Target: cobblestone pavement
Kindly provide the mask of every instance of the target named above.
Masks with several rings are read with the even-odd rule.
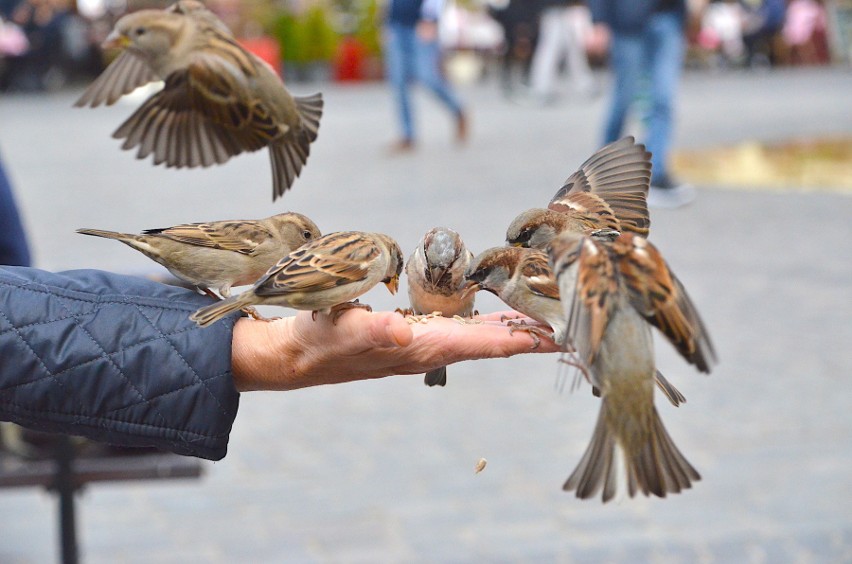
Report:
[[[578,500],[560,489],[590,439],[598,403],[589,393],[559,393],[556,356],[537,355],[453,365],[447,389],[425,389],[419,376],[279,393],[244,393],[227,458],[206,468],[203,480],[90,486],[79,499],[79,529],[86,562],[852,562],[852,196],[818,191],[749,191],[701,186],[696,204],[678,211],[654,211],[652,236],[699,305],[722,361],[710,377],[699,375],[664,344],[659,345],[659,366],[689,399],[680,409],[658,401],[660,413],[675,441],[704,477],[691,491],[665,499],[626,499],[610,504]],[[224,166],[204,171],[173,171],[137,161],[108,136],[133,107],[72,110],[75,91],[48,96],[4,96],[0,101],[0,149],[17,191],[40,267],[54,270],[84,267],[143,273],[155,268],[143,257],[122,246],[72,234],[77,227],[137,230],[188,221],[269,215],[289,208],[308,214],[324,230],[365,229],[389,232],[409,251],[424,231],[439,223],[458,229],[474,250],[501,243],[506,225],[519,210],[545,203],[566,176],[597,147],[604,101],[572,99],[545,109],[507,103],[490,83],[461,89],[472,110],[472,139],[462,151],[450,144],[451,120],[424,93],[416,99],[423,138],[415,155],[390,158],[384,148],[394,139],[390,95],[381,84],[348,87],[322,84],[327,107],[319,138],[304,174],[282,201],[270,206],[270,173],[266,152],[238,157]],[[767,141],[852,132],[852,76],[846,68],[763,73],[687,74],[682,89],[676,146],[693,149],[751,139]],[[57,550],[54,499],[38,490],[0,491],[0,563],[54,561]],[[366,297],[377,308],[393,308],[403,303],[378,290]],[[486,296],[478,304],[483,312],[500,307]],[[473,474],[480,456],[490,461],[482,474]],[[309,85],[295,85],[297,94],[315,90]]]

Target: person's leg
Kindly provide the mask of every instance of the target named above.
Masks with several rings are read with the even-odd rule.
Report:
[[[390,24],[385,27],[385,68],[387,77],[396,99],[398,115],[401,131],[400,146],[413,144],[415,137],[410,98],[408,85],[413,75],[416,55],[414,29],[404,26]]]
[[[3,169],[2,161],[0,161],[0,265],[19,266],[30,266],[31,258],[26,238],[12,193],[10,183]]]
[[[668,177],[668,163],[673,127],[673,107],[684,59],[685,44],[682,19],[676,13],[664,12],[653,15],[649,25],[647,37],[647,49],[650,65],[649,102],[646,119],[647,126],[646,147],[652,154],[653,177],[652,183],[665,182]]]
[[[585,49],[585,41],[591,27],[591,16],[588,8],[584,5],[566,7],[562,14],[562,22],[567,66],[573,89],[577,92],[590,95],[594,90],[594,80]]]
[[[621,137],[628,111],[638,93],[643,71],[643,63],[644,53],[642,35],[612,33],[612,39],[610,57],[610,63],[613,74],[613,90],[609,113],[605,123],[603,144],[611,143]]]
[[[453,114],[456,121],[456,136],[459,141],[464,141],[467,133],[467,125],[463,107],[443,75],[441,68],[441,48],[438,40],[426,41],[416,38],[417,53],[416,60],[416,75],[419,82],[433,93]]]
[[[531,89],[536,96],[545,99],[554,94],[554,83],[559,61],[563,51],[562,46],[564,39],[561,18],[563,8],[546,8],[541,15],[539,27],[539,39],[531,62],[530,75]]]

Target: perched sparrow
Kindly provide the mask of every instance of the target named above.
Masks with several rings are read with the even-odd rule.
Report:
[[[550,326],[553,333],[547,333],[536,327],[531,326],[522,328],[534,336],[539,335],[546,336],[562,347],[568,346],[566,339],[566,321],[560,299],[556,279],[548,261],[548,255],[541,250],[516,247],[494,247],[480,253],[469,266],[465,276],[466,281],[465,290],[470,293],[480,290],[486,290],[496,295],[513,309],[535,320]],[[514,329],[522,329],[515,324]]]
[[[563,486],[566,491],[575,491],[579,498],[592,498],[603,488],[602,498],[605,503],[615,495],[619,480],[626,480],[628,493],[632,497],[638,492],[662,497],[688,488],[701,477],[676,447],[665,429],[654,405],[653,382],[657,373],[650,325],[654,325],[673,343],[681,355],[703,372],[708,372],[716,356],[706,330],[682,285],[674,276],[657,250],[642,237],[627,232],[609,245],[582,235],[568,232],[553,241],[550,252],[564,301],[569,337],[581,362],[588,368],[590,378],[602,395],[602,404],[592,440],[579,464]],[[617,463],[618,450],[623,457],[624,465]]]
[[[569,177],[550,202],[547,209],[533,209],[525,211],[514,219],[507,230],[507,242],[512,245],[537,248],[544,250],[553,238],[565,231],[587,234],[597,230],[607,230],[621,232],[631,232],[643,235],[648,233],[650,222],[646,201],[651,173],[650,153],[646,152],[644,145],[634,143],[633,137],[625,137],[600,149]]]
[[[125,49],[86,90],[75,105],[96,107],[103,103],[110,105],[139,86],[158,80],[166,81],[164,88],[145,102],[114,132],[113,137],[125,140],[122,148],[128,150],[138,147],[137,158],[142,159],[154,153],[154,164],[166,163],[168,167],[205,167],[226,162],[232,156],[268,147],[272,164],[274,201],[290,187],[308,158],[311,143],[316,139],[323,106],[321,94],[300,98],[292,97],[275,71],[266,63],[239,45],[225,25],[199,2],[187,0],[175,4],[166,10],[142,10],[121,17],[103,47]]]
[[[474,255],[467,249],[458,233],[448,228],[436,227],[426,233],[409,259],[405,268],[408,284],[408,292],[412,313],[426,315],[437,312],[446,317],[460,316],[469,318],[473,313],[475,292],[464,292],[463,286],[465,273]],[[426,373],[425,382],[428,386],[446,385],[446,366]]]
[[[320,231],[313,221],[301,214],[289,212],[275,215],[261,220],[229,220],[179,225],[167,228],[145,230],[139,235],[92,229],[77,229],[78,233],[114,239],[122,242],[167,268],[174,276],[206,291],[214,290],[228,298],[232,286],[253,284],[273,265],[284,256],[302,245],[319,237]]]
[[[275,305],[333,315],[334,320],[346,309],[369,306],[350,301],[365,293],[379,282],[384,283],[392,294],[397,292],[403,260],[400,248],[394,240],[384,234],[357,232],[335,232],[316,239],[292,252],[277,263],[250,289],[226,300],[199,309],[189,318],[201,326],[207,326],[233,311],[255,305]]]

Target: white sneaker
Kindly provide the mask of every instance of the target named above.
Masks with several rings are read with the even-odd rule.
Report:
[[[675,209],[683,207],[690,204],[695,200],[697,195],[694,187],[687,184],[670,184],[665,186],[651,185],[649,191],[647,199],[647,203],[650,208],[663,209]]]

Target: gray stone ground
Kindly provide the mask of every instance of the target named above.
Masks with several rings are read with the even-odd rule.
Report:
[[[419,376],[279,393],[245,393],[226,459],[207,466],[202,481],[99,485],[87,488],[78,507],[84,560],[96,562],[852,562],[852,197],[826,191],[757,191],[701,186],[698,202],[685,210],[653,212],[653,237],[700,306],[722,361],[710,377],[699,375],[663,343],[659,348],[660,367],[690,399],[679,409],[661,403],[660,412],[676,443],[704,476],[694,489],[667,499],[627,499],[611,504],[578,500],[559,489],[588,443],[598,405],[591,394],[556,391],[559,370],[554,354],[454,365],[447,389],[425,389]],[[365,228],[395,235],[408,253],[425,230],[440,223],[458,229],[474,250],[501,243],[506,224],[521,209],[544,204],[564,179],[596,148],[604,101],[573,99],[545,110],[508,104],[490,83],[461,89],[472,110],[472,140],[462,151],[449,144],[451,121],[425,93],[416,98],[423,138],[416,155],[391,159],[382,152],[395,131],[389,94],[382,85],[321,85],[328,104],[320,135],[304,175],[282,201],[270,206],[270,175],[266,153],[243,156],[212,170],[175,172],[136,160],[108,136],[132,108],[72,110],[75,91],[48,96],[4,96],[0,101],[0,148],[17,190],[40,268],[94,267],[126,272],[152,272],[152,263],[123,246],[73,234],[78,227],[136,230],[188,221],[261,216],[289,209],[309,214],[324,231]],[[772,141],[852,132],[852,75],[847,68],[764,73],[688,74],[683,83],[676,142],[680,148],[702,148],[749,139]],[[0,491],[0,563],[50,562],[57,548],[53,499],[41,490]],[[379,289],[366,299],[380,309],[404,305]],[[485,312],[501,306],[486,296],[478,306]],[[481,456],[490,462],[479,476],[472,469]]]

